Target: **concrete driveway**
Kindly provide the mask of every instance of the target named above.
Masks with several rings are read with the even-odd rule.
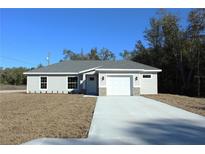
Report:
[[[96,106],[89,134],[87,139],[47,139],[47,138],[35,140],[25,143],[28,144],[205,144],[205,117],[174,107],[168,105],[157,101],[139,96],[134,97],[118,96],[112,97],[107,96],[105,97],[98,97]]]

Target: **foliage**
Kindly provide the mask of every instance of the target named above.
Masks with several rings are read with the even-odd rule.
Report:
[[[112,60],[110,61],[115,60],[115,56],[113,52],[106,48],[102,48],[99,55],[100,59],[101,60],[105,61],[106,60]]]
[[[162,71],[159,75],[158,81],[159,85],[159,92],[173,93],[193,96],[198,95],[205,96],[205,26],[205,9],[192,9],[189,13],[187,20],[188,24],[186,27],[182,27],[179,16],[165,11],[160,11],[155,17],[151,18],[149,23],[149,27],[145,29],[144,33],[144,37],[148,43],[145,46],[140,40],[136,42],[134,49],[132,51],[124,50],[119,55],[125,60],[131,60],[139,62],[153,66],[162,69]],[[69,50],[65,49],[63,52],[64,57],[60,62],[70,59],[71,60],[115,60],[115,56],[113,52],[106,48],[103,48],[99,50],[96,48],[92,48],[89,52],[85,53],[82,51],[79,53]],[[26,78],[23,74],[23,72],[30,70],[25,68],[21,67],[19,68],[8,68],[4,69],[0,68],[0,83],[7,84],[26,84]],[[40,63],[37,67],[38,68],[44,67]]]
[[[43,66],[44,65],[41,64],[37,65],[37,68],[42,68]]]
[[[192,9],[189,13],[187,22],[189,22],[187,26],[182,28],[180,24],[180,19],[178,15],[167,12],[164,10],[160,10],[155,17],[150,19],[150,26],[144,30],[144,37],[147,41],[147,45],[145,47],[140,40],[136,42],[135,47],[132,51],[124,50],[119,55],[125,60],[131,60],[139,62],[160,68],[163,70],[159,75],[159,92],[174,93],[188,95],[201,95],[205,96],[205,93],[199,93],[205,91],[205,83],[205,63],[205,9]],[[82,54],[76,54],[69,50],[65,52],[65,59],[70,59],[74,60],[78,59],[89,60],[115,60],[115,56],[109,49],[103,48],[98,53],[97,48],[93,48],[87,55]]]
[[[71,60],[115,60],[115,56],[113,52],[106,48],[102,48],[99,53],[97,49],[98,48],[92,48],[88,54],[84,54],[81,50],[81,53],[76,53],[70,50],[65,49],[63,52],[64,57],[62,61],[61,59],[60,62],[62,62],[64,60],[70,59]]]
[[[125,49],[126,50],[122,50],[124,51],[120,53],[120,55],[123,59],[124,60],[130,60],[132,57],[132,53]]]
[[[98,53],[97,48],[92,48],[90,52],[89,54],[88,52],[88,59],[91,60],[100,60]]]
[[[0,71],[0,84],[18,85],[25,85],[26,83],[26,77],[23,73],[27,71],[32,70],[38,68],[45,67],[41,64],[40,64],[35,67],[37,68],[33,67],[29,69],[24,67],[20,67],[6,68],[5,69],[1,68]]]
[[[0,72],[0,83],[3,84],[19,85],[26,84],[26,76],[22,73],[28,71],[28,69],[21,67],[17,68],[10,68],[2,69]]]
[[[161,92],[174,93],[188,95],[193,95],[200,94],[199,91],[205,91],[205,87],[199,82],[204,79],[205,73],[204,65],[205,67],[205,9],[194,9],[189,13],[188,20],[188,27],[182,28],[180,24],[180,20],[178,16],[164,11],[159,13],[156,17],[150,19],[150,27],[145,30],[144,36],[148,43],[148,47],[145,48],[141,41],[138,41],[135,46],[135,49],[129,53],[125,53],[128,55],[132,55],[131,59],[134,61],[140,62],[160,68],[163,70],[159,75],[159,91]],[[200,95],[205,95],[204,93]],[[198,91],[196,90],[198,87]]]
[[[81,50],[81,53],[79,54],[74,52],[70,50],[65,49],[63,52],[64,58],[64,60],[70,59],[71,60],[87,60],[88,58],[87,54],[86,56]]]

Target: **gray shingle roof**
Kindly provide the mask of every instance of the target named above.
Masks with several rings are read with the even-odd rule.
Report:
[[[105,62],[102,67],[104,69],[141,69],[154,70],[159,69],[148,65],[143,64],[131,61],[108,61],[107,63]]]
[[[37,69],[32,70],[25,73],[30,73],[30,72],[34,73],[37,72],[42,73],[57,72],[55,73],[62,72],[68,72],[77,73],[86,70],[98,67],[98,68],[103,69],[140,69],[151,70],[155,70],[159,68],[157,68],[139,63],[131,61],[104,61],[86,60],[67,60],[69,61],[65,61],[58,63],[54,64],[44,67]]]

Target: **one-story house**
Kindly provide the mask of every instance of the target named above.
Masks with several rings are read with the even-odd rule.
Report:
[[[111,95],[124,95],[133,96],[143,94],[158,94],[158,86],[157,73],[163,70],[154,67],[131,61],[109,61],[75,60],[69,60],[54,64],[44,67],[32,70],[24,73],[27,77],[27,93],[82,93],[90,95],[98,95],[102,96]]]

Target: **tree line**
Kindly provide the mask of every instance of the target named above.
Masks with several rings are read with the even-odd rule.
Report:
[[[144,30],[144,38],[148,44],[144,45],[141,40],[137,41],[133,50],[131,51],[125,49],[120,55],[124,60],[130,60],[150,65],[159,68],[163,70],[159,75],[159,92],[163,92],[170,93],[187,95],[192,96],[205,96],[205,9],[192,9],[188,15],[187,22],[186,26],[180,24],[180,19],[178,15],[162,10],[158,11],[156,16],[150,19],[149,23],[149,27]],[[115,60],[115,56],[113,52],[108,49],[102,48],[99,53],[95,47],[87,54],[82,53],[78,54],[70,50],[64,50],[64,60],[68,59],[75,60]]]
[[[125,60],[130,60],[146,64],[162,69],[162,71],[159,75],[158,80],[159,88],[159,92],[179,94],[193,96],[205,96],[205,9],[193,9],[188,13],[187,24],[185,25],[181,25],[181,20],[178,15],[168,12],[165,10],[161,10],[157,12],[156,16],[150,19],[149,23],[149,27],[144,30],[144,39],[146,40],[146,44],[143,44],[141,40],[138,40],[134,46],[134,49],[130,51],[126,49],[119,54]],[[87,53],[82,52],[78,53],[74,51],[67,49],[63,50],[63,59],[59,60],[61,62],[65,60],[112,60],[116,59],[115,53],[105,47],[99,50],[97,48],[93,48]],[[24,84],[26,81],[25,76],[21,75],[24,71],[30,69],[24,68],[15,68],[11,69],[7,69],[1,70],[1,83],[18,84]],[[43,66],[40,64],[38,68]]]
[[[3,69],[1,66],[0,71],[0,84],[19,85],[25,85],[26,83],[26,77],[23,73],[27,71],[32,70],[38,68],[45,67],[41,64],[40,64],[35,67],[29,68],[23,67],[19,67],[7,68]]]
[[[3,84],[18,85],[25,85],[26,83],[26,76],[22,73],[28,71],[29,69],[23,67],[19,67],[17,68],[10,68],[0,69],[0,83]]]
[[[177,15],[164,11],[160,11],[157,16],[150,19],[150,24],[149,28],[145,29],[144,34],[144,38],[147,40],[148,44],[146,47],[140,40],[136,43],[133,51],[124,50],[121,54],[125,59],[130,59],[134,61],[139,62],[153,66],[157,67],[163,70],[159,75],[159,91],[162,92],[180,94],[192,96],[205,96],[205,9],[194,9],[189,12],[187,22],[187,26],[180,25],[180,19]]]
[[[64,57],[63,58],[60,62],[66,60],[94,60],[109,60],[111,61],[116,59],[115,54],[110,50],[106,48],[99,49],[101,50],[99,52],[97,48],[92,48],[89,53],[85,54],[82,50],[81,53],[77,53],[71,50],[64,49],[63,52]]]

